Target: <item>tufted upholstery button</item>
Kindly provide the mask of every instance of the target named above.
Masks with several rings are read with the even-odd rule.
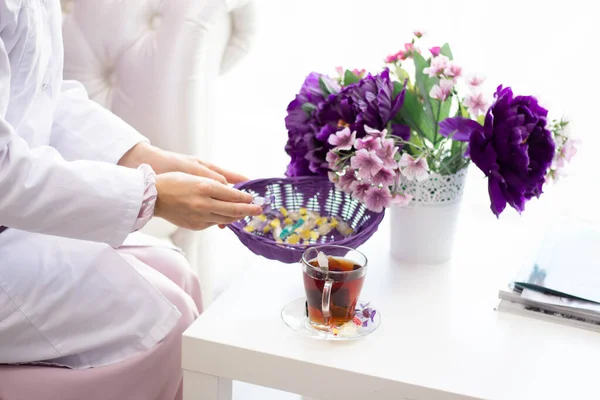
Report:
[[[117,85],[118,79],[116,72],[115,73],[114,71],[110,73],[108,78],[108,82],[111,87],[115,87]]]
[[[108,87],[112,88],[116,86],[118,82],[118,80],[117,73],[112,69],[108,69],[105,73],[105,80]]]
[[[150,19],[150,29],[155,30],[157,30],[162,24],[162,18],[160,15],[156,14]]]
[[[64,14],[70,14],[73,10],[73,6],[74,0],[64,0],[62,1],[61,2],[62,6],[62,10]]]

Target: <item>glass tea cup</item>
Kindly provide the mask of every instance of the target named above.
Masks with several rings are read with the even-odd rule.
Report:
[[[362,289],[367,269],[367,259],[362,253],[348,247],[333,245],[324,245],[310,248],[305,251],[302,257],[303,277],[307,300],[308,315],[309,323],[315,328],[321,330],[327,330],[332,326],[339,326],[354,319],[356,306]],[[324,263],[322,256],[326,256],[327,269],[322,267]]]

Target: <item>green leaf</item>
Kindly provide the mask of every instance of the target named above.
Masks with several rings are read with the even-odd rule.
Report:
[[[480,115],[477,117],[477,121],[480,125],[484,126],[485,120],[485,115]]]
[[[441,47],[440,52],[441,54],[447,57],[451,60],[453,60],[453,56],[449,45],[450,44],[446,43]]]
[[[411,155],[415,157],[419,157],[421,153],[422,152],[418,149],[424,147],[424,143],[420,136],[413,133],[410,137],[409,142],[410,144],[414,144],[416,146],[413,146],[409,145],[404,147],[403,150],[407,152]]]
[[[448,118],[450,113],[450,109],[452,104],[453,97],[450,97],[443,102],[442,101],[440,112],[439,121],[442,121]],[[433,100],[431,101],[438,104],[441,102],[438,100]]]
[[[310,115],[316,108],[316,107],[314,104],[310,103],[303,103],[301,107],[303,111]]]
[[[331,91],[326,84],[324,80],[323,80],[321,76],[319,79],[319,84],[320,88],[325,96],[327,96],[331,94]]]
[[[399,66],[396,66],[395,71],[394,71],[396,75],[401,82],[403,82],[407,79],[410,80],[410,76],[408,72],[404,69]]]
[[[440,161],[440,166],[439,171],[441,175],[455,174],[467,164],[468,160],[464,158],[464,153],[466,149],[467,143],[458,141],[452,141],[450,154]]]
[[[418,99],[414,92],[407,90],[405,93],[404,103],[399,114],[400,118],[394,119],[394,122],[405,123],[413,130],[417,132],[420,136],[432,142],[433,138],[433,134],[431,122],[426,113],[423,104]]]
[[[417,52],[413,52],[413,56],[415,68],[416,81],[416,85],[420,93],[423,98],[423,102],[426,114],[429,119],[429,131],[435,131],[435,115],[429,95],[431,88],[435,85],[437,81],[435,78],[431,78],[422,71],[429,66],[428,62]]]
[[[344,85],[345,86],[347,86],[351,84],[356,83],[360,81],[360,78],[353,73],[352,71],[348,70],[346,70],[344,76],[344,81],[343,79]]]
[[[457,113],[457,116],[461,116],[464,118],[469,118],[470,116],[468,110],[464,106],[460,105],[459,104],[459,109]]]
[[[456,140],[452,140],[451,151],[451,155],[462,154],[464,153],[464,146],[465,142],[458,141]]]
[[[449,98],[442,102],[439,100],[431,99],[432,106],[435,113],[436,113],[434,121],[435,125],[433,132],[433,144],[437,149],[442,142],[443,138],[444,137],[438,134],[439,128],[439,123],[436,123],[435,121],[443,121],[449,117],[451,105],[452,105],[453,97],[449,97]]]
[[[401,92],[404,87],[404,86],[401,82],[397,81],[394,81],[393,84],[393,98],[394,98]]]

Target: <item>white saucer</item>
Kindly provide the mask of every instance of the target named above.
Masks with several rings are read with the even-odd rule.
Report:
[[[367,302],[360,301],[355,316],[355,322],[350,322],[338,328],[332,328],[328,331],[319,330],[311,326],[306,313],[306,298],[302,297],[295,300],[289,303],[282,309],[281,316],[286,325],[297,332],[310,337],[327,340],[354,340],[368,335],[377,329],[381,321],[381,317],[379,312]]]

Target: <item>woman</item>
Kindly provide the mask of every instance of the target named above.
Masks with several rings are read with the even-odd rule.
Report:
[[[0,227],[0,364],[43,363],[78,369],[94,369],[92,376],[101,377],[107,368],[122,366],[122,379],[104,385],[97,398],[130,398],[128,390],[145,399],[173,399],[180,388],[180,338],[183,331],[201,311],[199,285],[184,257],[172,249],[152,247],[121,247],[129,234],[140,229],[153,216],[159,216],[181,227],[198,230],[217,224],[228,224],[244,216],[261,214],[261,208],[251,204],[251,196],[226,186],[246,178],[192,158],[159,150],[123,121],[89,100],[81,84],[62,80],[63,56],[59,0],[0,0]],[[59,387],[36,398],[62,399],[95,398],[94,380],[83,380],[73,387]],[[5,388],[17,378],[5,367],[0,369],[0,399],[23,398],[23,393],[7,393]],[[144,367],[144,387],[134,387],[131,367],[142,357],[149,357],[151,364]],[[46,370],[66,371],[57,367]]]

